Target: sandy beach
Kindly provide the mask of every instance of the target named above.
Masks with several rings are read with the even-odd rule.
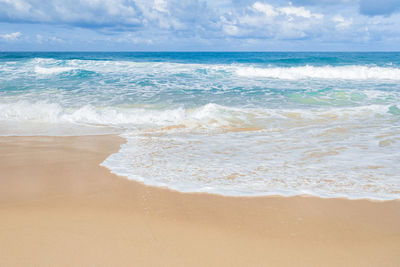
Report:
[[[102,136],[62,137],[0,137],[0,266],[400,266],[400,201],[375,202],[367,200],[323,199],[312,197],[261,197],[253,198],[227,197],[205,194],[184,194],[161,188],[149,187],[112,174],[99,164],[112,153],[116,153],[124,140],[116,135]]]

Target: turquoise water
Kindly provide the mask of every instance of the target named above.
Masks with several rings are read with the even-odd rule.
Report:
[[[227,195],[288,195],[309,194],[324,197],[366,198],[377,199],[400,199],[400,105],[400,53],[96,53],[75,53],[0,53],[0,135],[79,135],[117,133],[128,140],[119,152],[109,157],[103,164],[115,173],[148,184],[167,187],[184,192],[206,192]]]

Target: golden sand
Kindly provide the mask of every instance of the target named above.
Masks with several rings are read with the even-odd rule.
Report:
[[[84,137],[0,137],[0,266],[400,266],[400,201],[374,202],[363,200],[323,199],[311,197],[273,197],[237,198],[203,194],[184,194],[164,189],[146,186],[114,175],[99,165],[108,155],[117,151],[123,140],[115,136],[88,136]]]

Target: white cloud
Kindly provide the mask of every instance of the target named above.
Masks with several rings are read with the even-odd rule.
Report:
[[[265,3],[255,2],[252,6],[253,9],[260,12],[264,13],[265,15],[270,17],[274,17],[278,15],[278,13],[276,12],[274,7],[270,5]]]
[[[260,2],[256,2],[241,12],[233,13],[222,17],[220,21],[224,32],[233,37],[263,38],[296,39],[306,38],[311,36],[320,31],[320,25],[323,24],[323,15],[321,14],[312,12],[304,7],[286,6],[282,7]]]
[[[239,36],[241,35],[238,27],[234,25],[224,25],[223,27],[223,31],[227,34],[231,36]]]
[[[0,0],[0,17],[3,21],[18,22],[24,22],[65,24],[88,25],[97,26],[115,23],[127,25],[134,25],[138,23],[138,11],[130,0],[82,0],[78,1],[68,0],[44,0],[40,1],[34,0]]]
[[[154,0],[154,9],[160,12],[165,13],[169,13],[169,11],[167,5],[167,1],[165,0]]]
[[[336,23],[335,27],[338,29],[340,29],[347,28],[353,24],[353,20],[352,18],[348,19],[346,19],[340,15],[337,15],[332,18],[332,21]]]
[[[12,33],[11,33],[0,35],[0,37],[6,41],[14,41],[18,39],[18,38],[22,36],[23,35],[19,32],[14,32]]]
[[[288,6],[286,7],[279,8],[279,11],[284,14],[288,16],[294,16],[306,18],[312,18],[321,19],[323,18],[323,14],[315,13],[313,13],[309,10],[303,7]]]

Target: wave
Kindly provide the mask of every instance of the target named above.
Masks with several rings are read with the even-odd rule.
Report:
[[[367,198],[384,200],[400,198],[400,182],[397,165],[400,155],[400,134],[393,116],[398,111],[398,107],[376,106],[322,110],[280,110],[258,109],[236,109],[210,104],[186,113],[184,124],[144,131],[127,131],[122,135],[128,142],[122,146],[119,152],[110,156],[102,164],[116,174],[150,185],[166,187],[183,192],[203,192],[234,196],[248,196],[283,195],[288,196],[308,194],[323,197]],[[200,132],[196,129],[187,129],[195,123],[207,128],[205,132]],[[387,112],[392,108],[392,114]]]
[[[48,75],[55,74],[59,74],[64,72],[68,72],[74,70],[75,70],[75,68],[69,67],[50,67],[44,68],[46,67],[35,66],[34,71],[38,74]]]
[[[247,64],[204,64],[161,62],[110,61],[104,60],[81,60],[77,59],[63,60],[39,58],[35,58],[26,62],[27,71],[34,69],[35,73],[41,75],[52,75],[79,69],[99,73],[123,73],[131,75],[142,75],[146,76],[150,73],[156,73],[159,75],[170,75],[181,74],[198,76],[219,75],[232,75],[251,78],[253,77],[286,80],[323,79],[327,80],[331,79],[340,80],[387,80],[396,81],[400,80],[400,68],[362,65],[332,66],[333,65],[317,66],[308,65],[288,67],[271,66],[265,67],[255,66],[251,66]],[[19,71],[24,71],[23,66]]]
[[[98,107],[87,105],[75,108],[65,108],[56,103],[19,101],[14,103],[6,103],[0,104],[0,121],[19,122],[34,122],[54,124],[61,123],[70,123],[91,126],[105,126],[123,129],[170,130],[177,131],[210,130],[225,131],[243,129],[272,129],[277,127],[290,128],[316,125],[324,123],[356,121],[362,119],[372,119],[388,117],[397,118],[400,112],[396,105],[374,105],[355,107],[312,109],[279,109],[257,108],[239,108],[223,106],[211,103],[197,108],[186,108],[180,107],[168,109],[156,109],[151,106],[146,108],[140,107]]]
[[[369,79],[386,80],[400,80],[400,68],[382,67],[373,67],[356,65],[350,66],[325,66],[319,67],[306,65],[308,66],[292,67],[271,67],[267,68],[247,67],[237,67],[235,71],[237,75],[244,77],[258,77],[290,80],[309,79],[332,79],[355,80],[365,80]]]

